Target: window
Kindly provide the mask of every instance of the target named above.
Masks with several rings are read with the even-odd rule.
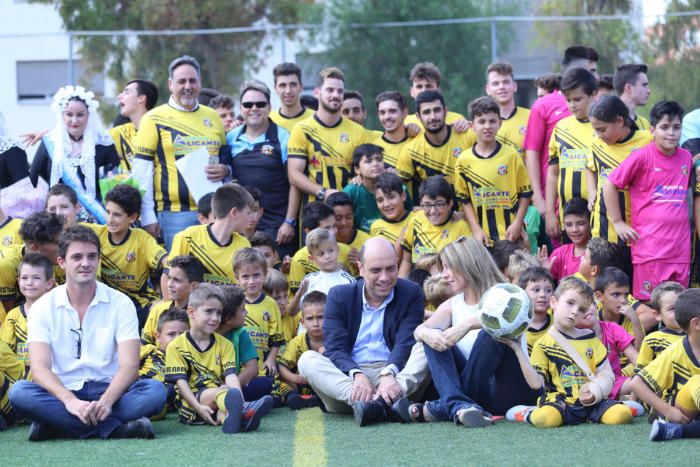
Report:
[[[69,64],[68,60],[53,60],[51,61],[18,61],[16,65],[17,73],[17,97],[18,101],[29,100],[43,100],[50,99],[60,87],[68,84],[69,78],[68,68]],[[77,60],[73,62],[75,80],[96,94],[104,94],[104,73],[99,73],[92,75],[86,74],[86,67]]]

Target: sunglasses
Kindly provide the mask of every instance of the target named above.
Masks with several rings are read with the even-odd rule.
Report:
[[[257,101],[253,102],[242,102],[241,105],[243,108],[250,109],[254,107],[261,109],[265,108],[268,104],[267,101]]]

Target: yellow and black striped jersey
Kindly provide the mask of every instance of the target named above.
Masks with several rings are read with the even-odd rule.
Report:
[[[5,342],[0,341],[0,372],[4,377],[4,382],[0,389],[0,415],[9,415],[12,410],[8,395],[11,385],[23,378],[25,371],[23,363],[17,359],[15,355]]]
[[[636,117],[634,120],[635,123],[639,129],[640,130],[649,132],[651,130],[651,126],[649,120],[648,120],[644,117],[640,115],[636,115]]]
[[[504,239],[508,228],[515,219],[521,198],[528,198],[532,196],[532,192],[526,168],[521,156],[510,147],[497,143],[496,149],[490,154],[486,156],[477,155],[476,145],[469,150],[464,151],[457,161],[455,183],[455,190],[457,198],[461,203],[470,203],[473,207],[482,228],[491,242]]]
[[[253,302],[246,301],[245,307],[247,312],[245,320],[245,327],[253,344],[256,348],[258,355],[259,375],[265,375],[264,361],[272,346],[281,346],[285,343],[280,324],[281,317],[279,309],[275,300],[265,294],[261,294],[259,298]]]
[[[308,333],[304,331],[288,342],[284,351],[278,358],[278,363],[285,366],[291,371],[297,373],[297,363],[302,354],[310,349]]]
[[[290,293],[294,294],[299,289],[301,282],[307,274],[318,271],[318,267],[311,259],[309,255],[308,249],[305,245],[295,253],[290,264],[290,271],[288,277],[289,287]],[[354,275],[356,275],[357,267],[353,274],[349,259],[351,247],[345,244],[338,242],[339,253],[338,258],[338,262]]]
[[[532,355],[532,350],[537,341],[545,335],[553,323],[552,315],[552,311],[550,308],[547,313],[547,317],[544,326],[539,329],[536,329],[532,327],[528,327],[525,332],[525,336],[527,344],[528,354]]]
[[[27,342],[27,318],[24,303],[8,311],[4,324],[0,328],[0,341],[5,342],[16,355],[17,359],[22,362],[26,370],[25,377],[29,370],[29,356]]]
[[[588,369],[581,369],[571,358],[565,350],[561,348],[551,336],[547,333],[536,342],[533,348],[530,360],[533,367],[545,380],[545,394],[543,402],[564,402],[571,405],[575,403],[578,399],[580,387],[588,382],[587,371],[595,372],[607,361],[607,349],[601,341],[595,337],[595,332],[578,337],[572,337],[564,335],[569,343],[589,365]]]
[[[549,144],[549,165],[558,165],[559,173],[557,191],[557,199],[560,222],[563,222],[563,206],[572,198],[588,199],[586,176],[586,165],[591,153],[594,131],[589,121],[582,121],[573,116],[569,116],[559,121],[553,131]]]
[[[665,350],[673,344],[683,339],[687,335],[681,331],[675,331],[668,328],[664,328],[649,334],[644,338],[636,362],[636,371],[638,371],[646,366],[659,356]]]
[[[513,112],[509,117],[501,119],[501,126],[496,136],[497,141],[506,146],[510,147],[516,151],[524,160],[523,143],[526,132],[528,119],[530,114],[530,110],[522,107],[516,107]]]
[[[597,194],[591,218],[591,233],[593,237],[600,237],[611,243],[624,244],[618,237],[617,233],[608,217],[602,190],[605,181],[611,172],[616,168],[635,150],[645,146],[651,142],[652,136],[648,131],[632,131],[624,141],[610,146],[597,137],[593,139],[592,149],[587,162],[587,168],[597,175]],[[630,199],[628,190],[620,190],[618,200],[623,218],[629,226],[631,222]]]
[[[445,122],[448,126],[452,124],[458,120],[465,119],[463,115],[456,112],[448,111],[445,118]],[[404,121],[404,125],[415,124],[419,126],[421,130],[424,130],[424,127],[420,119],[416,113],[412,114],[409,114]]]
[[[450,184],[454,183],[455,166],[459,156],[476,142],[476,137],[474,132],[457,133],[448,126],[448,133],[445,142],[439,146],[435,146],[426,138],[425,133],[418,136],[405,146],[400,154],[396,168],[396,172],[402,179],[413,182],[414,191],[418,189],[422,181],[434,175],[443,175]],[[412,198],[417,199],[414,192]]]
[[[154,166],[154,196],[156,211],[169,211],[176,212],[197,210],[197,206],[191,196],[184,179],[177,169],[175,161],[201,148],[205,148],[211,157],[217,157],[225,151],[226,137],[221,119],[213,109],[200,105],[192,112],[177,110],[166,103],[146,113],[139,122],[139,130],[134,141],[134,157],[152,162]]]
[[[149,303],[159,299],[159,296],[151,286],[149,282],[150,277],[162,266],[161,262],[167,253],[150,234],[141,229],[131,227],[125,238],[118,244],[114,243],[106,225],[88,224],[100,239],[101,251],[100,257],[101,265],[101,280],[107,285],[126,294],[131,298],[139,303],[142,308]]]
[[[15,299],[19,296],[18,277],[18,269],[22,258],[26,253],[24,244],[16,244],[6,248],[0,249],[0,300],[11,300]],[[62,285],[65,281],[65,271],[55,263],[53,266],[54,279],[57,285]],[[101,271],[98,269],[97,277],[99,278]]]
[[[284,128],[291,133],[292,130],[295,124],[312,116],[313,116],[314,112],[312,109],[307,108],[303,108],[299,114],[290,117],[283,115],[279,109],[274,110],[270,112],[269,117],[273,122],[279,126]]]
[[[354,234],[350,242],[345,244],[351,248],[355,248],[359,253],[359,251],[367,240],[371,237],[367,232],[362,231],[358,229],[354,229]],[[357,270],[355,267],[355,272],[352,274],[356,275]]]
[[[168,310],[175,307],[175,302],[171,300],[166,301],[162,301],[155,303],[151,306],[150,310],[142,331],[141,339],[143,344],[150,344],[157,345],[156,335],[158,322],[162,314]]]
[[[22,219],[15,219],[8,216],[0,226],[0,248],[6,248],[15,245],[22,245],[23,241],[19,233],[19,230],[22,223]]]
[[[428,254],[436,254],[445,246],[463,236],[471,236],[471,231],[467,222],[463,220],[454,220],[451,215],[445,223],[441,225],[433,225],[429,220],[423,211],[416,211],[413,215],[408,223],[408,227],[401,246],[407,251],[411,252],[412,260],[413,265],[422,257]]]
[[[639,370],[637,374],[650,388],[655,393],[661,393],[661,398],[670,404],[674,403],[677,392],[682,388],[691,377],[700,374],[700,363],[696,358],[687,336],[671,345],[655,359],[645,367]]]
[[[148,344],[140,346],[140,359],[139,376],[140,378],[153,379],[161,382],[165,382],[165,368],[166,370],[165,354],[156,345]]]
[[[240,249],[250,247],[250,243],[246,237],[238,233],[234,232],[230,241],[225,244],[220,244],[212,233],[211,224],[191,226],[175,235],[170,252],[171,257],[183,255],[193,255],[202,263],[206,271],[204,278],[205,282],[216,284],[232,284],[236,283],[233,267],[233,255]]]
[[[137,131],[133,122],[127,122],[127,123],[111,128],[108,131],[114,142],[120,161],[119,167],[122,173],[129,174],[132,170],[132,163],[134,155],[134,142],[137,132]]]
[[[383,158],[385,167],[396,168],[397,166],[399,157],[404,148],[415,139],[407,136],[402,140],[398,142],[390,141],[382,134],[372,140],[371,143],[383,148]]]
[[[406,211],[403,217],[397,220],[389,220],[383,217],[374,221],[371,226],[370,231],[370,237],[380,237],[385,238],[395,245],[405,234],[412,217],[413,213],[412,211]]]
[[[330,189],[342,190],[352,177],[352,153],[356,147],[367,142],[369,138],[368,131],[361,126],[346,118],[341,118],[335,126],[329,127],[322,123],[315,114],[313,116],[301,121],[294,125],[288,143],[288,157],[306,161],[305,172],[312,181]],[[315,201],[315,196],[308,196],[308,202]]]

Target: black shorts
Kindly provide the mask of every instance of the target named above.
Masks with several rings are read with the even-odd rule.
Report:
[[[564,421],[563,425],[576,425],[589,422],[594,423],[599,423],[604,413],[611,407],[617,404],[622,404],[618,401],[605,399],[597,404],[590,406],[585,406],[577,401],[573,406],[562,401],[552,402],[546,402],[541,406],[551,406],[557,409],[560,413]]]

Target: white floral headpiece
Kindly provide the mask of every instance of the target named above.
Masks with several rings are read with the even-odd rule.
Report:
[[[69,100],[76,97],[84,101],[89,111],[92,112],[96,110],[99,106],[99,102],[94,99],[94,93],[91,91],[87,91],[83,86],[74,86],[68,85],[59,89],[54,96],[51,108],[54,112],[59,113],[63,111],[68,104]]]

